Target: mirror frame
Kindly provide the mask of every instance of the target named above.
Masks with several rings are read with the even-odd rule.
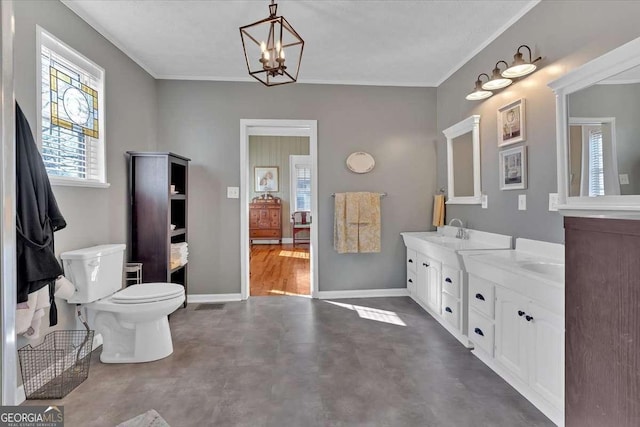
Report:
[[[568,142],[569,122],[568,99],[569,95],[632,68],[640,65],[640,38],[637,38],[573,70],[548,84],[556,96],[556,119],[558,202],[558,209],[563,215],[580,216],[616,214],[633,211],[640,211],[640,195],[617,195],[590,197],[569,197],[569,169]]]
[[[459,122],[444,130],[443,133],[447,140],[447,166],[448,182],[447,186],[448,192],[448,199],[446,204],[481,204],[481,177],[480,168],[481,164],[480,159],[480,115],[473,115]],[[453,151],[453,139],[470,132],[472,133],[473,153],[473,166],[474,196],[468,196],[456,197],[454,190]]]

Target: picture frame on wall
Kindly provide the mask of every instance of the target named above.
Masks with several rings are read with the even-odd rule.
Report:
[[[254,184],[255,192],[279,192],[279,168],[276,166],[255,166],[254,169]]]
[[[499,152],[500,182],[500,190],[527,189],[527,153],[526,146],[513,148],[504,150]]]
[[[525,103],[525,99],[521,98],[513,102],[498,109],[497,116],[498,147],[501,147],[525,141],[526,139],[526,126]]]

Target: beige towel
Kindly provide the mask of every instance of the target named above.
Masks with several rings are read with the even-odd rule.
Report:
[[[444,225],[445,213],[445,195],[437,195],[434,197],[433,220],[433,226],[437,227],[441,227]]]
[[[357,253],[380,252],[380,197],[378,193],[360,192],[362,193],[336,193],[335,198],[334,229],[334,249],[339,253]]]

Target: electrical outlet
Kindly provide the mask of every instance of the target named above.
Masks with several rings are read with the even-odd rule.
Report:
[[[619,174],[619,182],[621,185],[625,185],[629,184],[629,179],[628,174]]]
[[[239,187],[227,187],[227,198],[231,198],[238,199],[239,197]]]
[[[526,211],[526,194],[520,194],[522,195],[518,195],[518,210]]]
[[[482,194],[481,199],[481,205],[483,209],[487,209],[488,207],[488,197],[486,194]]]
[[[549,211],[558,211],[558,193],[549,193]]]

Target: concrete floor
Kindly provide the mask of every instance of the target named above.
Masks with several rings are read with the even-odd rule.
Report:
[[[95,353],[89,379],[60,401],[28,401],[28,404],[60,404],[65,406],[66,426],[113,426],[153,408],[173,427],[199,426],[272,426],[276,427],[319,426],[475,426],[552,426],[551,422],[512,388],[475,357],[409,298],[384,298],[337,300],[332,302],[298,297],[251,297],[247,302],[226,303],[222,310],[196,310],[196,303],[170,317],[175,350],[173,355],[163,360],[145,364],[111,365],[101,364]]]

